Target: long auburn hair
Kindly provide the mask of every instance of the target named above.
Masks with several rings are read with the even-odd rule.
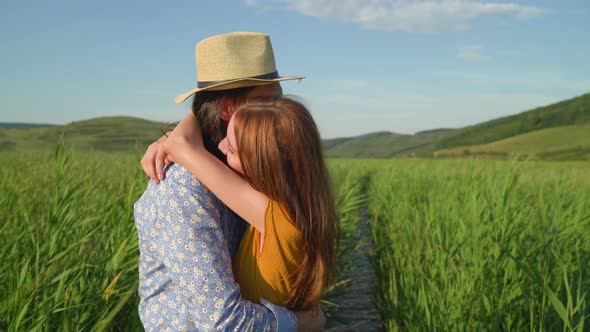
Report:
[[[247,101],[236,110],[234,121],[237,151],[245,177],[255,189],[283,205],[295,226],[303,233],[305,256],[297,272],[290,276],[294,285],[285,306],[293,310],[306,310],[318,304],[323,290],[333,276],[338,239],[337,215],[331,188],[331,183],[323,155],[320,134],[310,113],[302,103],[282,96],[281,98],[259,98]]]

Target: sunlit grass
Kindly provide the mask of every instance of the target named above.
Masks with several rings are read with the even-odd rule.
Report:
[[[458,330],[529,331],[587,330],[590,317],[590,267],[586,262],[590,261],[590,187],[587,182],[579,181],[577,175],[568,178],[567,173],[544,176],[542,172],[533,177],[526,173],[548,165],[512,164],[504,162],[455,162],[452,168],[449,163],[418,163],[401,161],[375,168],[369,194],[371,206],[375,251],[373,259],[378,273],[381,291],[377,292],[383,323],[388,331],[407,330]]]
[[[3,263],[0,269],[0,330],[17,331],[66,331],[111,329],[125,331],[139,327],[137,311],[137,263],[139,255],[132,212],[132,207],[145,185],[145,178],[141,175],[133,157],[123,155],[74,157],[59,148],[54,155],[30,155],[4,154],[0,156],[5,167],[0,169],[2,184],[0,203],[0,235],[4,240],[0,248],[0,258]]]
[[[336,281],[325,292],[323,307],[328,316],[337,319],[342,305],[336,299],[350,290],[355,281],[349,277],[357,268],[350,259],[358,248],[358,240],[353,236],[358,230],[361,209],[368,204],[373,252],[372,261],[377,273],[379,286],[373,295],[379,306],[383,325],[389,330],[586,330],[590,309],[590,200],[590,163],[512,163],[498,161],[432,160],[330,160],[329,167],[333,179],[338,210],[341,218],[341,240]],[[119,154],[75,154],[59,149],[53,154],[0,153],[0,235],[4,241],[0,248],[0,331],[61,331],[104,330],[127,331],[141,330],[137,309],[138,258],[137,237],[132,212],[133,204],[144,190],[147,180],[138,163],[139,155]]]
[[[132,207],[146,187],[147,179],[139,167],[139,156],[105,153],[77,154],[58,148],[54,154],[12,153],[0,153],[0,162],[7,166],[0,168],[0,235],[4,240],[0,248],[0,323],[0,331],[81,331],[110,330],[125,331],[142,330],[137,310],[138,262],[139,253]],[[348,170],[337,165],[333,168],[338,209],[343,224],[341,252],[338,258],[340,275],[351,268],[346,258],[354,244],[348,240],[356,219],[361,194],[355,175]],[[337,315],[338,305],[329,300],[345,290],[350,280],[339,278],[325,292],[324,305],[327,315]]]

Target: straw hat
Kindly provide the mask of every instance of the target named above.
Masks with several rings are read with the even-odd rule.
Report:
[[[272,47],[269,36],[265,34],[252,32],[235,32],[210,37],[201,41],[196,45],[197,87],[175,98],[176,103],[181,103],[197,92],[208,90],[224,90],[242,87],[262,85],[280,81],[300,79],[304,77],[294,76],[281,77],[278,73],[276,66]]]

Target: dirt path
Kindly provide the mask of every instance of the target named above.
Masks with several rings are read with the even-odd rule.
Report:
[[[358,224],[358,231],[354,235],[354,240],[359,240],[359,247],[352,257],[352,263],[356,268],[351,272],[344,276],[355,281],[346,293],[331,299],[336,303],[342,305],[335,317],[328,320],[326,330],[331,332],[340,331],[382,331],[379,319],[379,311],[373,300],[373,296],[376,285],[376,277],[375,272],[370,262],[369,257],[372,250],[372,244],[369,225],[369,219],[368,202],[365,202],[360,210],[360,216]]]

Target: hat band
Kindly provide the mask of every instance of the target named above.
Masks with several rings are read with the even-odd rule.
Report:
[[[210,86],[224,83],[228,82],[232,82],[237,80],[258,79],[275,79],[280,78],[278,72],[279,71],[276,71],[271,73],[255,76],[226,80],[214,81],[198,81],[197,83],[197,87],[200,88],[205,88]]]

